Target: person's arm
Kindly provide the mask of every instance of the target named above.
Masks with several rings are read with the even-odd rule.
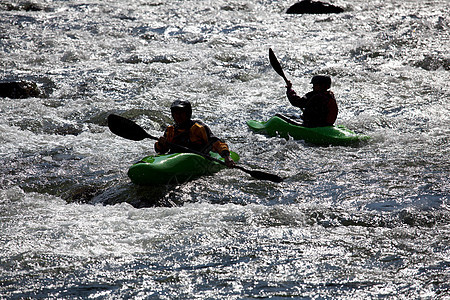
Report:
[[[228,167],[232,167],[235,166],[235,163],[230,156],[230,153],[228,145],[222,140],[221,139],[217,139],[217,140],[213,145],[213,146],[212,150],[220,154],[224,159],[225,163]]]
[[[287,89],[286,94],[289,101],[293,106],[298,107],[303,110],[305,108],[306,104],[306,99],[307,98],[298,96],[294,90],[292,88],[292,83],[289,81],[288,80],[286,87]]]
[[[168,126],[163,136],[158,139],[154,146],[155,150],[158,154],[163,154],[169,151],[171,149],[170,148],[167,143],[168,141],[169,143],[173,140],[174,132],[174,127],[172,126]]]
[[[198,122],[192,127],[193,133],[196,137],[196,139],[201,139],[205,145],[211,145],[211,150],[217,153],[223,157],[225,161],[225,163],[228,167],[232,167],[236,164],[233,161],[230,156],[230,152],[227,144],[222,140],[214,136],[208,126],[202,123]]]

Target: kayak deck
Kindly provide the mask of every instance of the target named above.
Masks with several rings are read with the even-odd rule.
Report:
[[[267,121],[259,121],[251,120],[247,121],[247,124],[253,131],[257,132],[264,133],[270,136],[276,136],[278,135],[289,140],[289,136],[296,140],[303,140],[306,142],[318,145],[354,145],[370,139],[369,136],[358,134],[354,132],[342,125],[332,126],[316,127],[312,128],[301,126],[301,124],[284,116],[276,115],[271,118]]]
[[[202,156],[192,153],[172,153],[174,154],[158,155],[153,155],[145,157],[140,161],[132,165],[129,169],[127,174],[133,183],[139,185],[148,185],[175,184],[185,182],[203,175],[211,175],[227,167]],[[231,158],[235,161],[239,161],[239,155],[233,152],[230,153]],[[210,152],[210,156],[225,161],[218,153]]]

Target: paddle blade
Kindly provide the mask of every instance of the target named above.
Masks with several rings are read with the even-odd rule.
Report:
[[[142,127],[130,120],[120,116],[111,113],[108,117],[108,126],[112,133],[124,138],[135,141],[140,141],[146,138],[158,139],[148,134]]]
[[[249,170],[244,168],[240,166],[235,166],[235,168],[237,168],[247,173],[253,177],[260,180],[266,180],[278,183],[284,181],[282,180],[284,179],[277,175],[268,173],[262,171],[254,170]]]
[[[283,178],[274,174],[267,173],[260,171],[256,170],[252,170],[249,174],[253,177],[260,180],[266,180],[274,182],[279,183],[283,181]]]
[[[287,81],[287,79],[281,66],[272,49],[270,47],[269,49],[269,57],[270,63],[274,70],[281,76],[282,76],[285,81]]]

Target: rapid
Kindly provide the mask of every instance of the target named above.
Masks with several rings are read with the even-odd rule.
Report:
[[[114,1],[36,0],[29,2],[2,0],[0,6],[0,81],[25,80],[37,83],[42,96],[22,99],[0,98],[0,298],[14,299],[91,299],[281,299],[450,299],[450,17],[448,0],[331,1],[344,9],[344,14],[288,15],[284,11],[296,1],[118,0]],[[281,183],[257,180],[234,168],[182,184],[153,187],[134,186],[126,175],[129,165],[154,152],[152,140],[133,142],[110,133],[105,119],[112,113],[131,119],[157,137],[172,122],[169,107],[174,99],[188,99],[193,105],[193,117],[202,120],[241,157],[240,164],[248,168],[262,170],[287,178]],[[273,49],[298,94],[302,95],[311,89],[310,78],[317,74],[329,74],[340,111],[336,123],[372,137],[369,142],[353,147],[334,146],[324,147],[253,133],[246,126],[245,120],[266,120],[277,113],[300,114],[286,99],[284,80],[269,66],[268,49]]]

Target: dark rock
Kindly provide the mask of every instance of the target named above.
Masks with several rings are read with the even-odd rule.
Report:
[[[4,4],[3,9],[5,9],[11,11],[42,11],[43,9],[38,4],[30,2],[31,1],[24,1],[26,2],[21,2],[17,5],[9,4]],[[0,8],[2,8],[1,5]]]
[[[341,13],[344,11],[342,8],[335,6],[331,4],[325,3],[318,1],[313,2],[310,0],[304,0],[302,1],[297,3],[288,8],[286,12],[288,14],[322,14],[337,13]]]
[[[0,97],[6,97],[14,99],[20,99],[32,97],[41,97],[41,92],[38,87],[36,83],[32,82],[24,81],[13,81],[11,82],[0,82]]]
[[[66,191],[61,195],[63,199],[64,199],[69,203],[89,203],[94,197],[98,195],[102,192],[99,188],[92,186],[78,186]]]
[[[425,56],[422,60],[418,61],[414,64],[415,67],[419,67],[429,71],[435,71],[441,68],[444,70],[449,71],[450,69],[450,58],[440,57],[429,55],[425,55]]]

